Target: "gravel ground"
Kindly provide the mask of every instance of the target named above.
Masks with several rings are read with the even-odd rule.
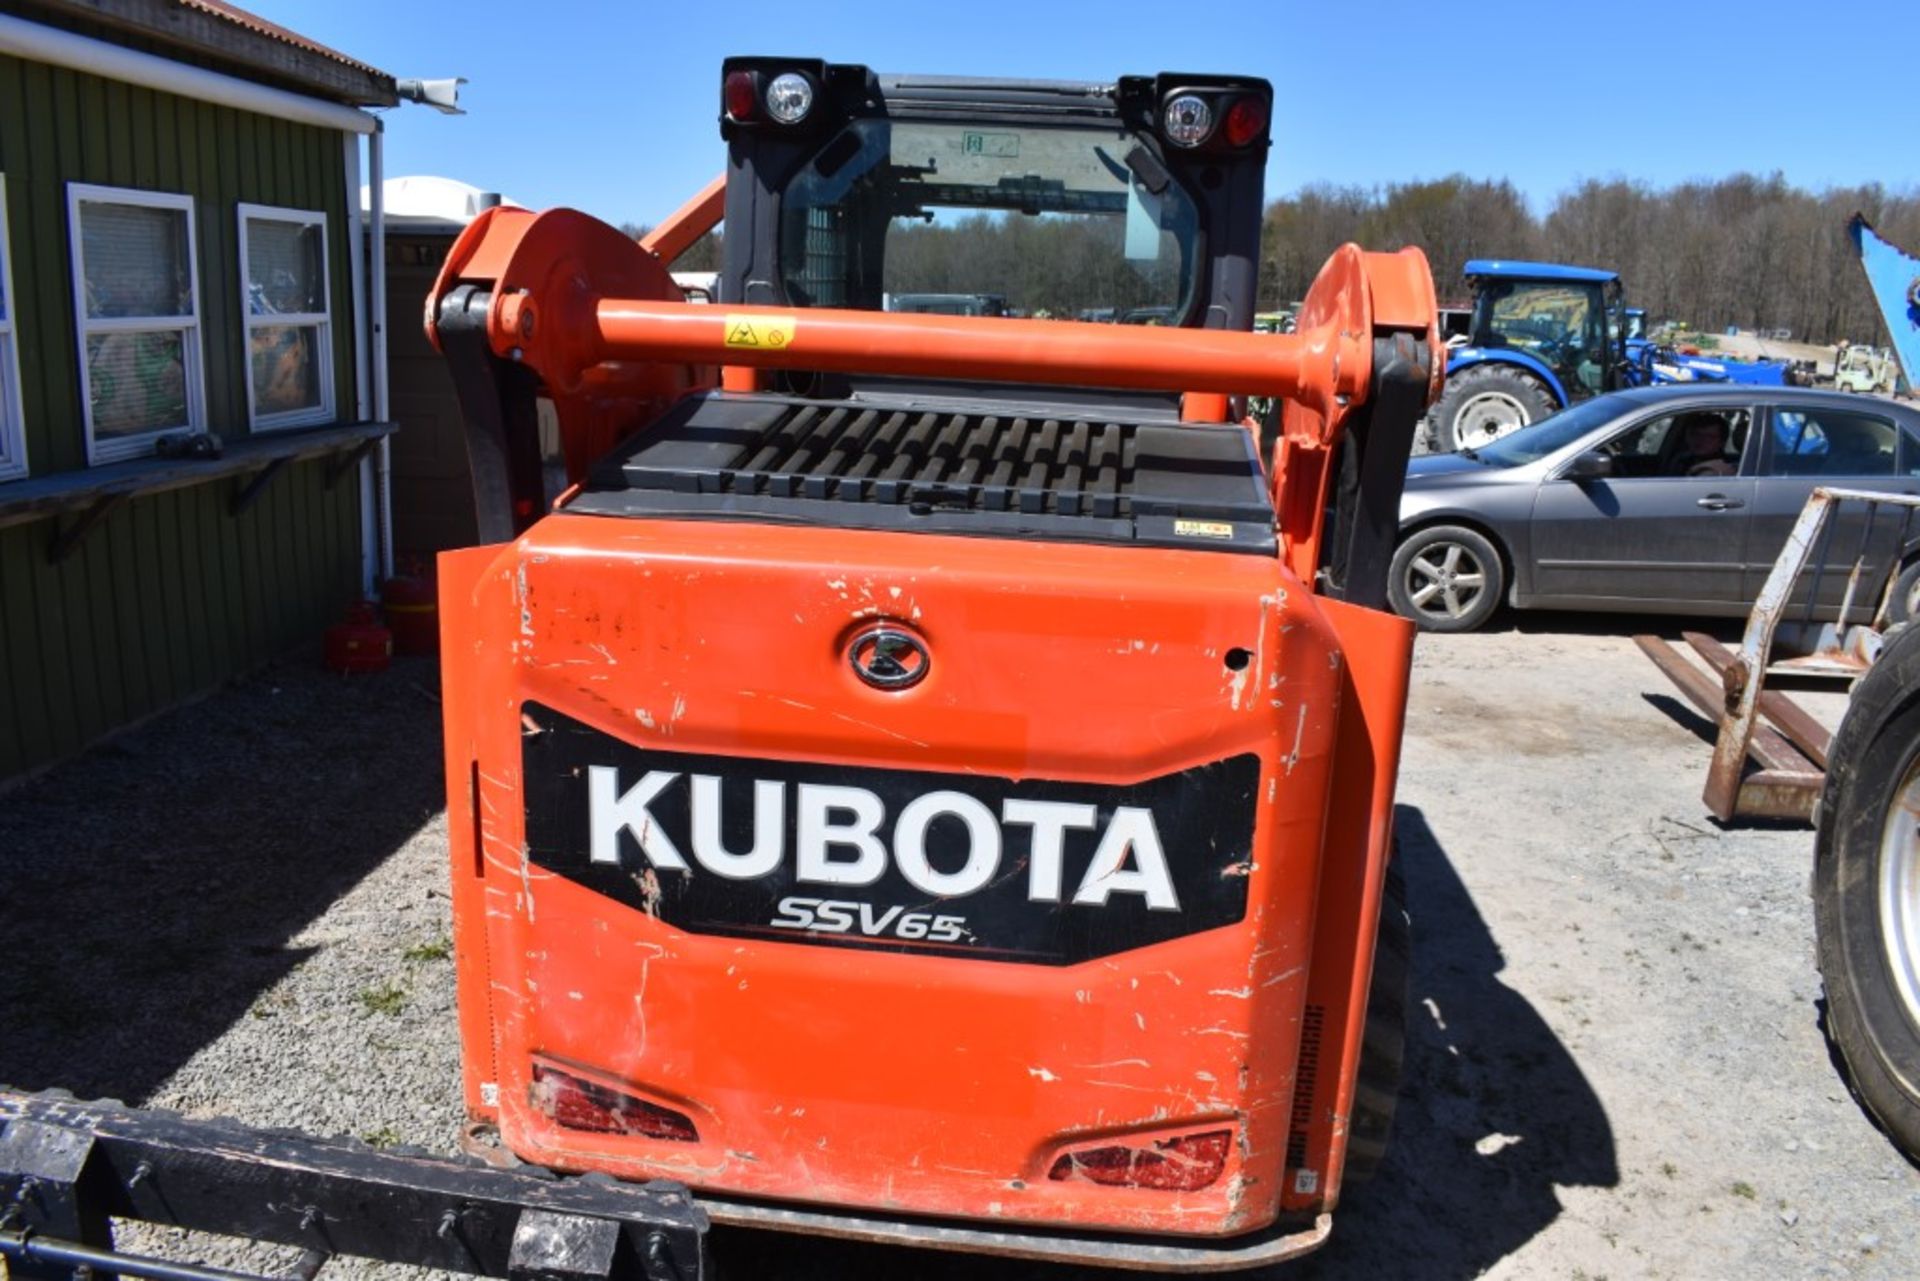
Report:
[[[1634,621],[1547,616],[1486,635],[1421,641],[1398,816],[1417,932],[1410,1072],[1387,1168],[1337,1212],[1330,1246],[1278,1277],[1910,1277],[1920,1274],[1920,1173],[1898,1156],[1849,1099],[1820,1036],[1807,881],[1812,835],[1795,826],[1720,828],[1703,815],[1703,730],[1629,642]],[[0,1080],[445,1151],[456,1148],[458,1053],[452,1007],[434,668],[415,659],[379,676],[345,682],[290,660],[0,797],[1,922],[6,932]],[[1069,1277],[1092,1273],[721,1232],[716,1249],[733,1276]],[[286,1257],[198,1241],[197,1256],[231,1266],[285,1266]],[[322,1276],[399,1278],[405,1272],[341,1262]],[[151,1232],[128,1243],[170,1249]]]

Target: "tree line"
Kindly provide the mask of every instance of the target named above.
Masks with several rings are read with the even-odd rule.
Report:
[[[1734,325],[1759,330],[1788,329],[1799,342],[1886,342],[1885,329],[1845,230],[1857,210],[1895,243],[1920,247],[1920,191],[1871,185],[1808,192],[1775,175],[1742,174],[1659,189],[1625,179],[1589,180],[1558,196],[1544,217],[1536,217],[1510,182],[1451,177],[1372,188],[1318,184],[1268,206],[1263,224],[1261,302],[1268,309],[1302,298],[1327,254],[1348,240],[1379,251],[1417,244],[1428,254],[1442,301],[1467,301],[1463,264],[1475,257],[1521,258],[1598,267],[1621,272],[1629,305],[1644,307],[1653,321],[1670,319],[1709,333]]]
[[[1124,225],[1119,218],[1094,215],[996,216],[974,213],[947,224],[895,224],[887,234],[884,280],[888,293],[968,292],[998,295],[1026,313],[1069,319],[1093,309],[1121,314],[1140,307],[1171,307],[1181,301],[1177,243],[1164,235],[1159,258],[1130,260],[1125,256]]]
[[[1510,181],[1453,177],[1372,187],[1315,184],[1267,206],[1263,220],[1259,307],[1272,311],[1302,298],[1330,252],[1348,240],[1377,251],[1417,244],[1428,254],[1442,302],[1467,302],[1464,262],[1477,257],[1521,258],[1605,268],[1621,272],[1629,305],[1644,307],[1653,321],[1670,320],[1710,333],[1735,325],[1756,330],[1787,329],[1799,341],[1886,343],[1885,329],[1845,230],[1856,210],[1896,243],[1920,250],[1920,188],[1891,189],[1877,184],[1809,192],[1775,173],[1689,182],[1662,189],[1626,179],[1588,180],[1558,196],[1543,216],[1536,216]],[[1017,305],[1069,316],[1084,308],[1119,308],[1174,301],[1162,271],[1120,257],[1120,226],[1111,219],[968,217],[947,225],[897,225],[889,235],[885,285],[891,290],[1002,293]],[[720,236],[710,233],[673,265],[681,271],[718,268]]]

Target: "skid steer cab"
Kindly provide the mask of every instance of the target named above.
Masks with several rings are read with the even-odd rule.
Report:
[[[1287,335],[1251,333],[1272,89],[1255,77],[1161,74],[1097,84],[894,76],[807,59],[730,59],[715,87],[726,175],[639,243],[576,211],[489,210],[461,236],[428,303],[428,329],[456,375],[486,545],[442,558],[446,740],[466,1105],[515,1157],[541,1166],[687,1184],[718,1222],[1163,1270],[1245,1267],[1307,1251],[1326,1237],[1342,1185],[1382,1159],[1400,1059],[1408,940],[1388,850],[1412,628],[1382,608],[1410,436],[1439,384],[1432,278],[1420,253],[1336,252]],[[717,222],[725,231],[715,306],[685,304],[668,264]],[[1279,435],[1265,458],[1243,403],[1251,395],[1282,401]],[[1154,326],[1069,320],[1152,311]],[[994,307],[921,307],[927,298],[994,299]]]

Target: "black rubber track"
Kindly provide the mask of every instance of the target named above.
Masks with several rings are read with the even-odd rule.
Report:
[[[1385,1159],[1404,1069],[1412,955],[1412,934],[1405,882],[1396,857],[1387,868],[1361,1054],[1350,1121],[1348,1147],[1342,1182],[1359,1183],[1373,1176]]]

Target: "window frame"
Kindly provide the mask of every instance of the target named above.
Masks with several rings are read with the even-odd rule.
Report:
[[[254,431],[270,431],[335,422],[336,418],[332,326],[332,304],[328,216],[324,210],[308,210],[241,202],[236,207],[238,238],[238,278],[242,322],[241,349],[249,427]],[[255,316],[251,309],[248,226],[250,220],[293,223],[320,228],[320,268],[323,310],[318,313],[297,313]],[[256,407],[251,338],[256,328],[317,326],[316,355],[320,399],[317,407],[262,414]]]
[[[1908,448],[1920,445],[1909,433],[1899,415],[1883,411],[1867,396],[1860,396],[1861,406],[1814,404],[1803,402],[1776,402],[1769,407],[1764,456],[1759,459],[1756,474],[1760,480],[1812,481],[1817,484],[1828,484],[1850,478],[1866,481],[1910,479],[1920,472],[1909,471],[1902,463],[1909,458]],[[1813,471],[1789,473],[1776,470],[1776,462],[1784,455],[1776,434],[1779,416],[1786,414],[1798,414],[1804,419],[1816,420],[1823,411],[1867,419],[1890,427],[1894,437],[1894,455],[1890,470],[1883,473]],[[1915,462],[1920,462],[1920,455],[1914,455]]]
[[[21,397],[18,330],[18,301],[10,268],[10,232],[7,214],[6,175],[0,172],[0,300],[4,300],[4,311],[0,311],[0,482],[25,477],[29,471],[26,450],[24,414]]]
[[[154,442],[166,436],[207,430],[204,355],[195,199],[186,193],[69,182],[67,186],[69,248],[75,310],[74,319],[78,359],[78,379],[88,465],[99,465],[153,454]],[[117,317],[92,319],[87,315],[84,240],[81,207],[85,203],[127,205],[183,211],[186,217],[191,314],[183,317]],[[180,332],[181,336],[188,422],[103,441],[96,436],[86,341],[94,333]]]
[[[1702,403],[1664,403],[1612,430],[1576,452],[1556,468],[1550,479],[1561,480],[1580,454],[1605,450],[1610,445],[1663,419],[1677,419],[1689,413],[1716,413],[1729,416],[1745,414],[1747,435],[1735,451],[1734,472],[1729,475],[1700,477],[1659,474],[1634,477],[1616,475],[1609,478],[1611,484],[1626,481],[1682,481],[1750,479],[1763,474],[1755,441],[1762,418],[1760,404],[1740,397],[1727,400]],[[1662,437],[1662,448],[1656,456],[1664,461],[1671,456],[1671,443]],[[1766,415],[1766,429],[1771,430],[1771,410],[1770,406]],[[1729,422],[1730,432],[1737,433],[1737,424]]]

